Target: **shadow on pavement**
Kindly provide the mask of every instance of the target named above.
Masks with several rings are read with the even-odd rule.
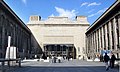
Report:
[[[15,69],[16,70],[8,71],[11,72],[106,72],[106,71],[104,66],[23,66],[23,67]],[[109,69],[107,72],[119,72],[118,68],[113,68],[115,69]]]

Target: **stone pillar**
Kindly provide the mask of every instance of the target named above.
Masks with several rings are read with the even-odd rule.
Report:
[[[107,30],[107,24],[105,24],[105,35],[106,47],[107,51],[108,49],[108,37],[107,32],[108,28]]]
[[[13,44],[15,47],[15,41],[16,37],[14,36],[16,35],[15,32],[15,24],[13,24]]]
[[[95,49],[94,44],[94,33],[92,33],[92,45],[93,51]]]
[[[90,51],[90,34],[88,37],[88,54]]]
[[[100,28],[99,31],[99,50],[101,47],[101,37]]]
[[[86,35],[86,39],[85,37],[86,41],[85,52],[86,56],[88,52],[88,37]]]
[[[118,27],[119,31],[119,49],[120,47],[120,14],[118,17],[118,23],[119,29]]]
[[[103,50],[105,48],[104,43],[104,33],[103,29],[104,31],[103,27],[103,25],[101,29],[102,29],[102,44]]]
[[[117,38],[117,32],[116,27],[117,23],[116,25],[116,19],[114,17],[113,22],[113,27],[114,39],[114,49],[117,50],[117,41],[118,43]]]
[[[93,37],[94,41],[93,39],[94,43],[93,46],[94,48],[94,52],[96,47],[94,46],[96,46],[95,39],[95,31],[93,34],[94,39]]]
[[[110,46],[110,50],[112,50],[112,38],[111,27],[111,22],[110,20],[108,24],[109,28],[109,40]]]
[[[5,42],[5,29],[3,25],[2,28],[2,52],[4,52],[4,48]],[[3,22],[3,24],[4,24],[4,23]],[[3,57],[3,56],[2,55],[2,57]]]
[[[95,51],[97,52],[98,44],[98,32],[96,30],[96,47]]]

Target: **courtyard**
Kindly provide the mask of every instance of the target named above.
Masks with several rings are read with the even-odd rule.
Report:
[[[60,63],[56,62],[58,63],[52,63],[51,59],[49,62],[37,61],[28,61],[30,60],[26,61],[23,61],[22,63],[22,67],[20,68],[16,68],[10,71],[11,72],[106,72],[106,69],[105,71],[105,66],[103,62],[91,62],[84,60],[85,61],[81,60],[80,60],[74,59],[76,60],[69,60],[71,61],[65,60],[64,60]],[[111,69],[110,68],[107,72],[119,72],[118,68],[114,67],[116,68]]]

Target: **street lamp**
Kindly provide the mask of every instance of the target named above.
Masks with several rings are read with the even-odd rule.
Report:
[[[120,36],[119,38],[119,46],[118,44],[120,50]]]

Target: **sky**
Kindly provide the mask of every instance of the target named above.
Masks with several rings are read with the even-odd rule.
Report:
[[[89,23],[92,24],[109,8],[116,0],[4,0],[8,5],[24,23],[27,23],[29,21],[29,17],[32,15],[37,15],[41,16],[42,20],[46,20],[49,16],[64,16],[68,17],[72,20],[75,20],[75,17],[78,16],[87,16],[88,20]]]

